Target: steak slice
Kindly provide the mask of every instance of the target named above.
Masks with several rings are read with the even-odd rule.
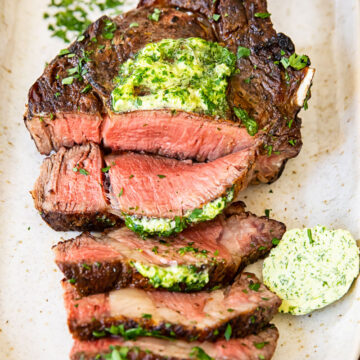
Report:
[[[309,91],[314,71],[307,66],[299,71],[289,67],[285,69],[280,61],[294,53],[294,45],[286,35],[276,33],[269,18],[263,19],[255,16],[257,12],[266,12],[266,1],[260,0],[243,2],[239,0],[201,0],[194,2],[183,0],[142,0],[139,8],[114,18],[103,17],[95,22],[85,31],[83,40],[74,42],[69,48],[70,56],[57,57],[35,84],[29,94],[29,104],[26,116],[26,124],[37,144],[39,151],[47,154],[53,149],[57,150],[61,145],[69,147],[89,140],[99,144],[102,139],[105,147],[115,150],[128,151],[140,151],[182,159],[193,159],[199,161],[213,160],[240,150],[252,143],[257,146],[259,155],[256,161],[252,182],[270,182],[276,180],[288,159],[296,156],[301,148],[300,121],[297,115],[305,100],[309,98]],[[250,56],[239,57],[237,64],[238,71],[230,78],[227,98],[231,111],[222,119],[178,111],[174,117],[173,111],[159,110],[148,110],[117,114],[111,110],[110,95],[115,86],[113,79],[117,76],[119,66],[150,42],[156,42],[166,38],[174,39],[196,37],[220,43],[235,54],[240,46],[250,49]],[[259,132],[254,136],[247,134],[243,121],[238,119],[232,111],[234,107],[240,108],[258,123]],[[82,82],[78,79],[69,85],[62,85],[62,80],[69,75],[65,70],[80,65],[84,71]],[[78,111],[79,95],[86,103],[93,100],[95,109],[83,107]],[[159,21],[151,21],[148,16],[153,13],[155,5],[160,11]],[[110,40],[104,36],[106,29],[115,26]],[[90,84],[93,90],[84,95],[80,90]],[[67,64],[59,74],[55,71],[63,63]],[[79,127],[73,125],[81,117]],[[45,98],[49,106],[42,106]],[[55,99],[55,94],[62,95]]]
[[[246,149],[208,163],[195,163],[156,156],[128,153],[106,156],[106,167],[104,167],[101,151],[95,143],[79,146],[75,146],[69,150],[62,148],[59,152],[44,160],[39,177],[32,192],[35,202],[35,206],[47,223],[56,230],[99,230],[116,225],[120,220],[125,218],[127,226],[143,235],[154,234],[170,235],[175,232],[180,232],[190,224],[211,219],[221,212],[235,197],[236,193],[247,185],[254,161],[254,150]],[[154,221],[162,226],[148,228]],[[103,182],[107,171],[107,181]],[[210,212],[205,212],[208,205]],[[111,199],[109,204],[107,198]]]
[[[102,131],[104,146],[116,150],[143,151],[180,159],[194,159],[198,161],[213,160],[244,149],[253,146],[255,142],[254,138],[248,134],[247,129],[229,120],[215,120],[213,117],[180,111],[164,110],[135,111],[119,114],[110,113],[104,120]]]
[[[254,150],[250,148],[218,159],[208,163],[195,163],[156,156],[144,155],[133,153],[123,153],[119,155],[112,155],[105,157],[106,165],[110,167],[109,176],[111,186],[110,191],[110,197],[112,212],[120,216],[124,214],[152,218],[165,218],[172,219],[185,216],[188,212],[198,208],[224,195],[227,190],[235,186],[235,194],[246,187],[248,183],[248,178],[254,162]]]
[[[34,84],[29,90],[28,99],[28,107],[25,117],[25,123],[40,153],[44,154],[48,154],[53,150],[59,150],[62,146],[71,147],[75,144],[80,144],[88,142],[100,143],[101,139],[102,110],[103,106],[96,93],[82,80],[74,79],[71,85],[63,85],[61,80],[69,76],[68,70],[74,67],[67,56],[58,56],[51,63],[47,65],[43,74]]]
[[[231,328],[231,337],[242,337],[260,330],[269,322],[276,313],[281,303],[280,299],[259,282],[255,275],[248,273],[242,273],[231,286],[209,292],[185,293],[158,291],[150,291],[128,288],[81,298],[76,291],[67,281],[63,280],[65,306],[68,316],[69,329],[75,338],[83,340],[110,335],[164,336],[187,340],[212,341],[223,338],[226,330]]]
[[[84,296],[129,287],[141,288],[149,290],[162,286],[140,274],[132,264],[135,262],[148,266],[164,268],[180,266],[195,267],[197,272],[208,274],[208,282],[199,287],[195,282],[192,289],[185,281],[176,283],[178,290],[185,291],[209,289],[219,285],[227,285],[234,279],[235,275],[247,265],[266,255],[273,245],[273,238],[281,239],[286,227],[283,224],[265,217],[258,217],[246,211],[241,203],[235,203],[224,214],[209,222],[196,225],[173,237],[165,239],[161,238],[141,238],[125,227],[107,232],[98,236],[94,236],[88,233],[84,233],[77,237],[57,244],[53,247],[55,255],[55,261],[67,280],[71,279],[78,293]]]
[[[249,335],[243,338],[230,339],[229,341],[219,340],[214,343],[206,342],[195,342],[189,343],[179,340],[170,341],[161,339],[149,338],[139,338],[135,341],[118,338],[109,338],[92,341],[83,341],[75,340],[70,356],[70,360],[88,360],[103,359],[106,354],[114,354],[112,347],[120,352],[124,351],[127,352],[127,359],[134,360],[139,360],[143,359],[152,360],[176,360],[200,358],[199,356],[205,352],[211,359],[218,360],[225,360],[229,359],[238,360],[260,360],[258,359],[270,360],[275,350],[278,337],[278,330],[274,327],[269,327],[255,335]],[[201,357],[202,360],[206,357]]]
[[[113,226],[120,220],[115,216],[111,215],[108,211],[109,207],[103,187],[103,175],[101,171],[103,162],[100,150],[97,146],[90,144],[79,147],[74,147],[69,150],[62,148],[55,154],[50,157],[45,159],[42,165],[40,175],[35,184],[32,194],[36,208],[40,213],[43,219],[54,229],[59,231],[64,230],[102,230],[104,227]]]

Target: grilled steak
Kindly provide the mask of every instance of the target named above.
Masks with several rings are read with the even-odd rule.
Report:
[[[301,147],[300,122],[297,115],[306,98],[314,71],[307,66],[300,71],[289,67],[285,70],[280,61],[282,57],[288,58],[294,51],[294,46],[290,39],[282,34],[276,34],[269,19],[256,18],[256,12],[266,12],[266,1],[256,0],[244,3],[239,0],[202,0],[194,2],[183,0],[158,1],[154,0],[142,0],[139,8],[112,19],[102,17],[88,28],[82,41],[76,41],[69,48],[69,52],[75,56],[62,55],[55,58],[29,91],[28,110],[25,117],[26,124],[40,152],[47,154],[53,149],[89,141],[100,143],[101,139],[106,147],[117,150],[142,151],[183,159],[194,159],[198,161],[212,160],[238,151],[251,144],[256,145],[259,153],[252,181],[270,182],[278,177],[287,159],[297,155]],[[175,114],[167,110],[141,110],[124,113],[114,113],[110,104],[110,95],[115,86],[113,79],[117,75],[119,66],[150,42],[156,42],[166,38],[174,39],[196,37],[220,43],[236,54],[239,46],[250,49],[250,56],[239,57],[236,64],[239,71],[230,80],[227,100],[231,111],[223,118],[213,117],[180,111]],[[259,131],[254,137],[248,134],[242,122],[231,112],[234,107],[241,108],[258,123]],[[62,80],[68,76],[68,70],[78,66],[82,73],[69,84],[63,85]],[[148,18],[154,11],[154,5],[161,10],[158,22]],[[110,38],[103,34],[114,26]],[[129,26],[135,23],[139,26]]]
[[[55,261],[67,279],[72,281],[77,291],[83,296],[129,287],[143,288],[149,290],[164,285],[156,278],[149,278],[142,275],[133,264],[138,263],[147,266],[159,267],[165,269],[185,266],[196,272],[208,274],[207,280],[203,283],[191,282],[187,283],[185,278],[175,284],[178,290],[187,291],[212,288],[219,285],[228,285],[234,278],[237,272],[266,254],[272,247],[274,238],[281,239],[286,227],[283,224],[265,217],[258,217],[245,211],[241,202],[233,205],[227,210],[227,214],[220,215],[215,219],[206,223],[202,223],[188,229],[174,237],[165,239],[159,238],[149,238],[144,240],[125,227],[105,233],[99,236],[94,236],[88,233],[84,233],[74,239],[61,242],[54,246]]]
[[[93,341],[75,341],[70,356],[70,360],[88,360],[103,359],[106,354],[115,354],[110,348],[111,346],[121,353],[127,351],[127,359],[134,360],[146,359],[147,360],[178,360],[199,358],[203,351],[214,360],[225,360],[229,359],[238,360],[257,360],[262,359],[267,360],[271,359],[275,349],[278,337],[278,330],[274,327],[270,327],[256,335],[249,335],[243,338],[231,339],[229,341],[219,340],[214,343],[205,342],[203,343],[195,342],[189,343],[179,340],[172,341],[150,338],[140,338],[135,341],[120,339],[122,338],[110,338]],[[202,360],[206,357],[201,357]]]
[[[167,218],[172,219],[185,216],[187,212],[191,211],[222,196],[229,189],[236,185],[235,193],[247,186],[249,171],[251,172],[254,156],[252,149],[245,150],[220,158],[208,163],[193,163],[189,161],[182,161],[156,156],[127,153],[119,155],[111,155],[105,158],[106,165],[110,166],[109,173],[111,188],[110,193],[111,205],[114,213],[141,216],[152,218]],[[118,196],[122,189],[122,195]]]
[[[103,185],[103,175],[101,169],[103,164],[102,155],[97,145],[88,144],[80,147],[74,147],[70,150],[60,149],[59,152],[44,160],[41,169],[41,174],[37,180],[32,193],[34,200],[36,209],[41,213],[42,218],[56,230],[100,230],[106,227],[115,225],[119,220],[117,217],[108,213],[108,205]]]
[[[56,230],[97,230],[113,226],[125,216],[126,223],[131,229],[144,235],[159,233],[166,236],[181,231],[189,224],[214,218],[219,213],[233,200],[237,192],[246,186],[253,165],[254,153],[252,149],[246,149],[208,163],[194,163],[156,156],[127,153],[105,157],[107,167],[103,163],[101,152],[96,144],[87,144],[67,150],[63,149],[45,160],[39,177],[32,192],[36,207],[46,222]],[[152,230],[146,227],[152,225],[154,217],[158,225]],[[103,180],[106,171],[109,172],[107,181]],[[110,197],[110,204],[106,200]]]
[[[63,280],[65,306],[67,311],[69,328],[74,337],[83,340],[110,335],[119,335],[126,336],[130,334],[140,336],[165,336],[188,340],[211,341],[224,337],[227,328],[231,328],[231,336],[235,338],[244,336],[258,331],[268,323],[276,313],[281,301],[276,295],[272,293],[252,274],[242,273],[231,286],[209,292],[199,292],[191,294],[159,291],[148,291],[128,288],[81,298],[73,287],[67,282]]]

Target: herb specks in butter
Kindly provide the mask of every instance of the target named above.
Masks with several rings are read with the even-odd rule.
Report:
[[[216,116],[224,116],[229,109],[226,97],[226,92],[229,78],[235,70],[235,55],[225,48],[216,43],[197,38],[189,38],[185,39],[165,39],[157,43],[149,43],[132,58],[122,64],[116,86],[111,95],[113,111],[118,112],[124,112],[139,109],[146,110],[163,108],[201,113]]]

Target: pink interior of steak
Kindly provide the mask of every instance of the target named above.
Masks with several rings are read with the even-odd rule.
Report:
[[[138,289],[124,289],[113,291],[107,294],[92,295],[78,299],[76,292],[70,284],[63,282],[65,292],[64,296],[69,322],[82,326],[90,322],[94,319],[106,322],[107,319],[131,319],[141,324],[144,320],[142,314],[151,314],[151,321],[155,324],[168,323],[181,325],[190,328],[196,328],[203,330],[210,328],[216,328],[224,322],[238,317],[255,313],[261,307],[264,312],[268,312],[269,321],[276,312],[281,302],[279,298],[268,290],[253,274],[242,273],[231,287],[212,291],[213,292],[182,293],[159,291],[150,292]]]
[[[164,239],[154,238],[143,239],[125,227],[107,232],[97,237],[84,233],[75,239],[60,243],[54,248],[55,254],[55,260],[57,264],[79,264],[84,263],[89,264],[116,261],[138,261],[144,264],[149,264],[161,266],[170,266],[174,264],[205,264],[214,260],[225,261],[229,266],[232,262],[236,267],[253,253],[262,248],[269,250],[272,246],[272,238],[282,238],[285,227],[280,223],[264,217],[260,218],[242,211],[229,217],[219,216],[214,220],[194,226],[173,237]]]
[[[197,352],[196,348],[200,348],[208,355],[216,360],[225,360],[229,359],[238,360],[256,360],[263,359],[270,360],[274,352],[278,337],[278,330],[274,327],[264,330],[256,335],[250,335],[244,338],[232,339],[225,341],[221,340],[213,343],[207,342],[192,342],[190,343],[179,340],[170,341],[159,339],[140,338],[135,341],[127,341],[120,338],[114,339],[104,339],[93,341],[75,341],[70,356],[71,360],[79,360],[82,355],[85,360],[92,360],[99,354],[111,353],[110,346],[117,347],[127,347],[130,349],[134,347],[138,347],[140,353],[147,350],[161,358],[167,358],[186,359],[195,358],[189,354],[195,351],[195,357]],[[143,359],[141,355],[135,359]]]
[[[46,212],[57,211],[63,213],[85,213],[101,211],[107,208],[107,203],[102,184],[102,157],[99,147],[90,144],[79,147],[74,147],[70,150],[60,149],[58,153],[50,158],[45,159],[41,170],[41,174],[35,185],[34,193],[36,206]]]
[[[207,116],[180,111],[174,112],[170,110],[149,110],[147,111],[137,111],[121,114],[114,114],[105,118],[102,131],[102,135],[105,147],[115,150],[142,151],[183,159],[194,159],[198,161],[213,160],[249,147],[257,140],[248,134],[246,128],[242,128],[237,124],[230,121],[219,121]]]
[[[247,176],[254,160],[254,150],[250,148],[221,158],[209,163],[194,163],[161,157],[128,153],[107,156],[105,159],[107,166],[111,166],[109,172],[111,187],[110,197],[112,208],[120,212],[158,218],[173,218],[177,216],[183,216],[187,211],[201,207],[208,202],[220,197],[237,182],[241,183],[240,188],[247,185]]]

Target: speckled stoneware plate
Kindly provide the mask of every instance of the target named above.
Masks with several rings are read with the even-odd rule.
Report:
[[[61,237],[68,238],[73,234],[56,233],[45,224],[35,210],[29,193],[38,174],[42,158],[37,151],[22,121],[27,92],[32,83],[42,72],[45,62],[52,59],[64,46],[61,40],[51,38],[42,17],[49,0],[0,0],[0,176],[0,355],[0,359],[15,360],[62,360],[67,359],[72,341],[67,329],[65,312],[62,301],[62,292],[59,282],[62,277],[54,264],[51,248]],[[359,9],[359,0],[268,0],[275,28],[289,35],[297,46],[297,53],[308,53],[316,70],[313,92],[308,111],[302,113],[304,146],[299,156],[289,162],[282,176],[275,184],[252,187],[241,195],[250,210],[261,215],[265,209],[272,209],[271,216],[286,223],[289,228],[323,224],[331,227],[349,229],[356,238],[360,239],[360,191],[359,187],[360,167],[360,148]],[[274,360],[357,360],[360,353],[360,284],[359,280],[342,300],[309,316],[296,317],[279,314],[274,320],[280,331],[280,337]],[[259,263],[252,266],[257,272],[261,268]],[[136,4],[128,2],[128,9]]]

